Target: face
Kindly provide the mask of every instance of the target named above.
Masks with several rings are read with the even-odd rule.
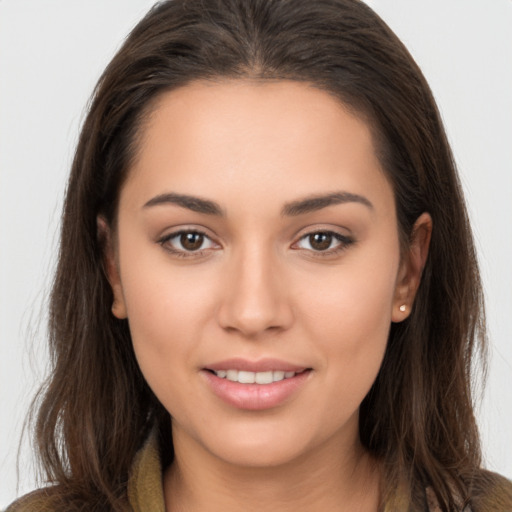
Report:
[[[390,324],[408,316],[399,306],[410,301],[414,284],[410,265],[401,258],[393,192],[377,159],[368,126],[327,93],[302,83],[229,81],[217,83],[196,83],[162,95],[141,135],[139,155],[121,191],[114,247],[109,255],[109,272],[115,298],[113,312],[118,318],[128,318],[136,356],[148,384],[171,415],[175,446],[191,446],[232,464],[256,466],[283,464],[325,447],[338,450],[357,444],[358,408],[377,375],[385,350]]]

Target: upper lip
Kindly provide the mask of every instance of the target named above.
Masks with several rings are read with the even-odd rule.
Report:
[[[258,373],[259,372],[273,371],[300,372],[309,368],[306,366],[302,366],[290,363],[282,360],[271,358],[265,358],[253,361],[241,358],[233,358],[213,363],[206,366],[205,369],[216,371],[233,369]]]

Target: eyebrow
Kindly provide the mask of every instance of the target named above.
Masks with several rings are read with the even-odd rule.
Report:
[[[302,199],[291,202],[285,204],[281,212],[281,216],[296,216],[315,211],[334,205],[354,202],[364,205],[373,211],[373,204],[365,197],[360,195],[347,192],[335,192],[330,194],[309,196]],[[144,204],[144,208],[168,204],[174,204],[198,213],[219,216],[225,216],[225,213],[218,203],[213,201],[189,195],[173,193],[166,193],[155,196]]]
[[[362,204],[372,210],[374,209],[373,204],[365,197],[360,195],[347,192],[335,192],[324,195],[319,195],[309,196],[302,199],[285,204],[281,213],[282,216],[296,216],[322,209],[332,205],[351,203],[353,202]]]
[[[166,194],[161,194],[154,197],[144,204],[144,208],[167,204],[174,204],[195,212],[209,215],[224,216],[224,213],[221,207],[216,202],[189,195],[170,193],[164,193]]]

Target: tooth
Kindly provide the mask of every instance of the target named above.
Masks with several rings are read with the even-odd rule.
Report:
[[[273,382],[273,372],[271,371],[267,371],[265,372],[257,372],[255,375],[255,382],[258,384],[269,384]]]
[[[255,382],[255,375],[257,375],[253,372],[247,371],[239,371],[238,374],[238,382],[246,384]]]
[[[227,370],[226,375],[227,379],[231,381],[236,382],[238,381],[238,373],[240,373],[236,370],[230,369],[231,370]]]
[[[255,372],[232,369],[227,370],[218,370],[214,371],[217,377],[222,378],[226,378],[231,381],[246,384],[250,384],[254,383],[261,384],[268,384],[296,376],[296,372],[290,371],[285,372],[280,370],[259,372]]]

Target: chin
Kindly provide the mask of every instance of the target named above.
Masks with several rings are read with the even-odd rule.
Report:
[[[216,447],[214,455],[228,464],[242,468],[255,469],[266,469],[274,467],[278,467],[292,463],[298,460],[303,453],[301,447],[289,442],[285,445],[274,442],[254,442],[252,443],[239,443]]]
[[[231,424],[225,428],[217,427],[201,438],[203,447],[217,458],[230,465],[249,468],[263,468],[278,467],[298,461],[308,452],[317,446],[321,446],[325,438],[329,437],[326,432],[311,431],[301,421],[294,421],[292,425],[286,424],[288,422],[253,422],[239,422],[235,425]]]

